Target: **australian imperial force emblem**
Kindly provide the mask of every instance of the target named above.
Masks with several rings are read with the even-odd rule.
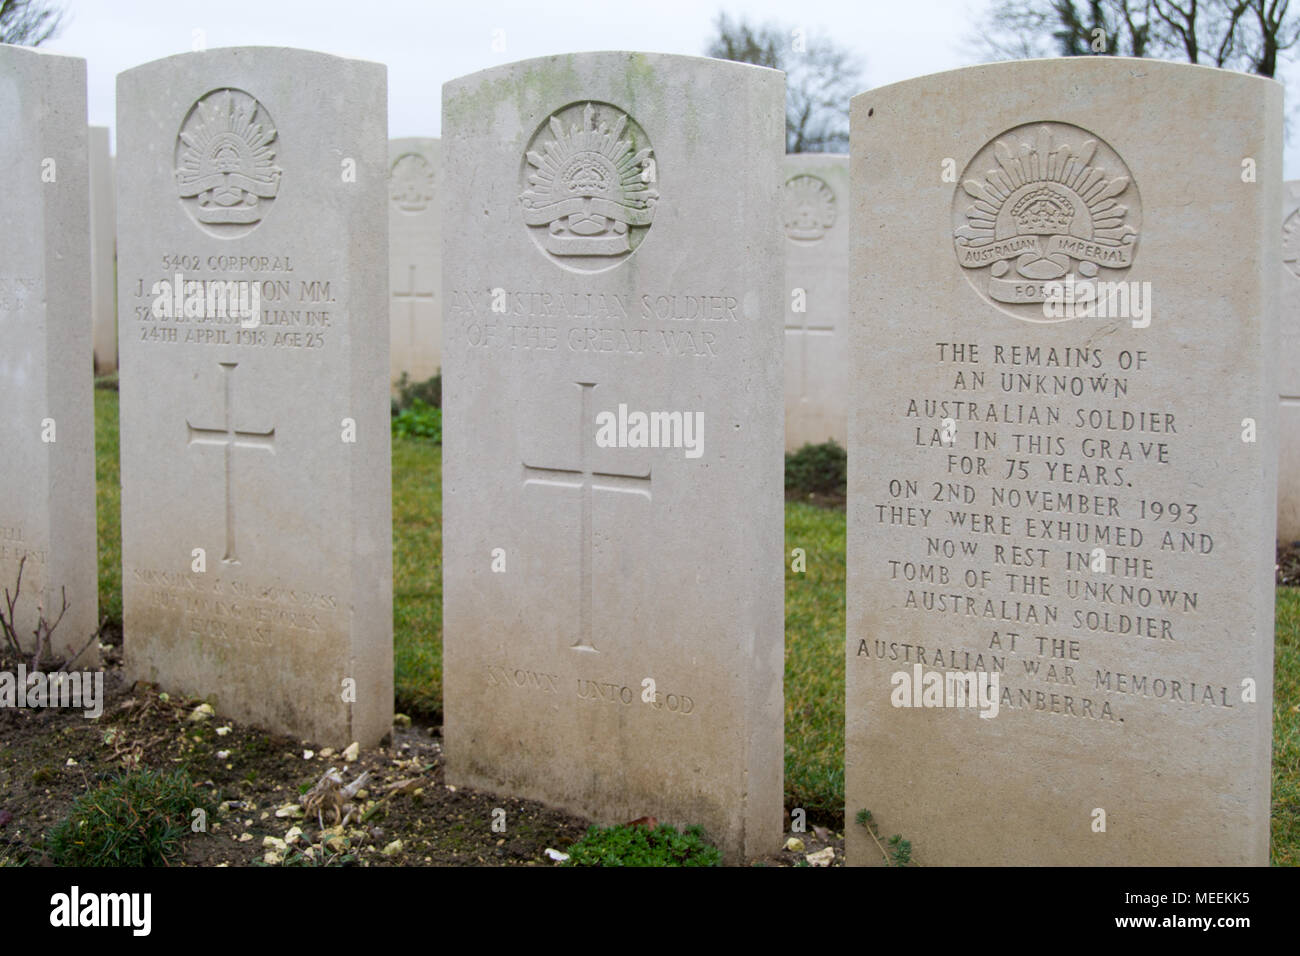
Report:
[[[783,220],[787,237],[796,242],[815,242],[823,238],[836,221],[836,197],[830,186],[822,178],[809,174],[800,174],[787,179],[783,189]]]
[[[404,153],[393,162],[390,172],[389,189],[390,200],[394,207],[406,214],[417,214],[425,211],[433,201],[435,192],[433,168],[425,157],[417,153]]]
[[[995,138],[970,159],[952,201],[956,258],[974,287],[989,301],[1020,319],[1045,322],[1042,302],[1060,290],[1063,283],[1096,283],[1120,279],[1133,264],[1141,221],[1140,197],[1128,169],[1116,152],[1101,139],[1076,126],[1062,123],[1035,123],[1017,127]]]
[[[603,102],[574,103],[554,113],[535,133],[526,150],[523,191],[520,197],[524,220],[539,248],[556,263],[586,272],[602,271],[615,265],[636,249],[652,222],[659,195],[655,186],[657,177],[653,150],[643,129],[624,111]]]
[[[175,180],[179,196],[192,218],[213,235],[233,239],[251,231],[265,216],[279,189],[281,170],[275,163],[276,129],[264,106],[249,94],[239,89],[220,89],[208,93],[195,103],[182,123],[175,148]]]
[[[1300,278],[1300,208],[1296,208],[1285,219],[1283,224],[1282,255],[1284,266],[1292,275]]]

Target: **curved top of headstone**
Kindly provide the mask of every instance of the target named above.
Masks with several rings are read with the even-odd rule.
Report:
[[[1280,83],[1272,78],[1209,66],[1152,59],[1106,55],[1086,56],[1024,59],[992,62],[925,74],[864,91],[851,97],[851,104],[883,93],[893,88],[943,77],[949,74],[971,75],[981,72],[991,72],[1008,75],[1001,82],[1020,86],[1018,82],[1010,78],[1014,73],[1031,74],[1071,73],[1085,75],[1124,72],[1140,67],[1144,76],[1177,70],[1190,77],[1195,70],[1205,75],[1218,74],[1223,83],[1268,83],[1281,87]]]
[[[784,74],[780,70],[712,57],[637,51],[592,51],[555,54],[515,61],[490,67],[446,81],[444,90],[472,77],[480,81],[486,76],[494,73],[515,74],[522,70],[545,67],[552,69],[566,62],[580,61],[584,64],[596,64],[602,61],[617,62],[620,58],[626,60],[634,69],[659,70],[670,68],[675,65],[697,67],[702,64],[713,63],[721,70],[742,71],[748,70]]]
[[[454,164],[468,131],[493,145],[490,159],[479,144],[476,175],[516,179],[515,206],[535,247],[556,266],[576,275],[610,271],[634,254],[651,230],[658,213],[664,174],[672,181],[669,209],[710,208],[719,218],[767,208],[740,202],[751,184],[737,180],[748,161],[735,150],[761,124],[753,142],[772,142],[772,162],[779,154],[785,112],[770,110],[771,97],[784,78],[780,71],[704,57],[628,52],[593,52],[548,56],[504,64],[451,80],[443,85],[443,124],[447,162]],[[511,172],[494,164],[508,153]],[[659,164],[667,158],[671,170],[661,175]],[[720,102],[734,105],[730,110],[715,108]]]
[[[139,74],[161,69],[178,67],[191,62],[228,60],[233,64],[245,59],[248,66],[267,66],[290,59],[301,65],[308,61],[362,63],[375,66],[387,71],[387,65],[383,62],[355,57],[346,57],[323,52],[292,47],[262,46],[253,45],[211,48],[203,51],[188,51],[149,61],[120,72],[117,77]],[[280,70],[292,77],[294,70]]]
[[[1258,118],[1249,141],[1232,145],[1230,181],[1254,174],[1256,160],[1263,169],[1275,169],[1282,150],[1281,133],[1264,120],[1282,91],[1280,83],[1229,71],[1168,62],[1099,56],[1002,62],[931,74],[856,95],[850,104],[856,138],[873,138],[874,163],[907,180],[915,173],[897,166],[911,160],[902,139],[916,128],[918,113],[945,125],[934,146],[952,185],[952,248],[964,276],[983,300],[1014,318],[1041,323],[1064,320],[1044,313],[1041,290],[1077,271],[1084,280],[1134,281],[1152,269],[1170,247],[1166,239],[1185,228],[1167,216],[1147,223],[1146,206],[1165,202],[1169,178],[1158,158],[1169,148],[1190,156],[1223,155],[1224,148],[1204,125],[1193,140],[1167,108],[1169,99],[1196,101],[1210,114],[1247,112]],[[868,163],[861,152],[853,160],[855,172]],[[1184,216],[1204,216],[1204,210],[1183,209]],[[887,215],[911,215],[901,206]]]
[[[355,105],[339,106],[358,89],[366,90],[368,108],[386,118],[386,68],[383,64],[293,48],[273,47],[230,47],[164,57],[117,74],[118,144],[123,154],[138,146],[158,158],[151,166],[151,192],[172,196],[204,235],[225,240],[239,239],[257,229],[262,240],[290,239],[297,225],[273,212],[283,181],[294,181],[297,200],[332,215],[350,216],[354,207],[335,203],[332,192],[349,168],[387,169],[387,139],[350,140],[351,131],[361,126]],[[342,149],[341,157],[343,167],[323,162],[329,147]],[[171,145],[170,163],[163,159],[164,142]],[[136,135],[148,138],[147,144],[134,142]],[[383,153],[370,155],[377,144]],[[170,127],[164,135],[158,124]]]
[[[849,814],[866,805],[890,832],[910,833],[926,866],[980,859],[981,863],[1094,866],[1133,863],[1268,864],[1270,667],[1273,655],[1274,357],[1276,352],[1282,88],[1254,77],[1202,67],[1100,56],[993,64],[932,75],[857,96],[852,102],[853,174],[850,353],[852,417],[847,541],[846,800]],[[942,508],[912,523],[872,504],[895,475],[942,481],[973,448],[1004,446],[1030,409],[1056,438],[1026,445],[1025,485],[1053,497],[1059,508],[1011,502],[1018,476],[971,459],[961,480],[986,523],[979,529]],[[942,648],[948,672],[997,673],[1003,711],[996,719],[909,711],[891,678],[920,659],[902,652],[909,644]],[[890,576],[886,556],[921,556],[942,534],[958,536],[994,583],[963,609]],[[916,446],[915,415],[942,422],[945,401],[1000,394],[991,440],[958,428],[953,459]],[[1043,607],[999,605],[997,591],[1023,598],[1022,579],[995,568],[994,536],[1012,548],[1030,541]],[[1147,634],[1115,596],[1126,588],[1178,589],[1187,599],[1145,609]],[[1082,675],[1066,704],[1056,675],[1022,664],[1052,642]],[[978,602],[1030,626],[1031,644],[1008,648],[1011,630],[976,624]],[[1195,527],[1175,528],[1149,510],[1153,496],[1196,503]],[[849,863],[880,860],[868,831],[849,827]],[[1136,453],[1130,463],[1122,449],[1103,475],[1091,450],[1126,441]],[[1244,675],[1261,675],[1258,704],[1232,699]],[[1196,674],[1197,694],[1178,698],[1164,674]],[[1138,435],[1145,409],[1160,409],[1159,435]],[[1051,786],[1023,786],[1026,766],[1038,768]],[[994,819],[989,807],[1015,803],[1015,818]],[[909,768],[903,782],[878,769],[903,763]],[[1089,476],[1061,467],[1070,460],[1088,460]],[[974,814],[989,817],[979,833],[965,823]],[[1242,408],[1266,424],[1254,435]]]
[[[78,60],[85,62],[85,58],[63,54],[37,48],[28,47],[5,43],[0,43],[0,56],[7,56],[16,59],[27,57],[34,59],[38,57],[43,57],[47,59]]]

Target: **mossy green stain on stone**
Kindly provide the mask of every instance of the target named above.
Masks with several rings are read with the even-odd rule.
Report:
[[[550,540],[563,550],[553,573],[529,586],[551,590],[557,623],[528,642],[534,659],[555,650],[555,666],[572,690],[546,696],[487,685],[480,676],[491,667],[525,663],[501,659],[499,638],[519,616],[510,606],[522,593],[488,602],[464,561],[443,564],[445,622],[459,645],[444,672],[446,781],[535,799],[606,822],[627,818],[628,805],[658,819],[700,822],[734,861],[779,849],[781,808],[780,591],[780,566],[750,567],[742,554],[781,550],[779,494],[766,487],[780,474],[754,465],[779,453],[781,382],[770,369],[783,341],[777,324],[713,331],[722,347],[711,353],[682,342],[686,332],[668,316],[686,297],[725,296],[774,313],[783,302],[780,272],[754,264],[780,259],[774,198],[779,169],[771,119],[781,108],[777,78],[707,59],[628,53],[570,55],[483,73],[449,87],[449,180],[444,226],[460,238],[446,247],[445,271],[469,290],[497,285],[509,291],[626,295],[629,328],[645,330],[646,347],[602,356],[564,335],[570,325],[600,335],[599,319],[569,313],[551,361],[523,364],[520,352],[448,349],[445,358],[449,402],[444,423],[449,448],[466,451],[443,459],[445,488],[517,486],[519,464],[487,449],[517,445],[520,435],[510,422],[522,405],[538,408],[521,458],[531,466],[533,450],[559,460],[575,449],[571,427],[580,402],[619,400],[621,395],[692,395],[727,424],[715,431],[722,450],[690,480],[692,507],[663,505],[676,497],[671,473],[653,471],[667,493],[600,512],[590,526],[594,537],[618,532],[620,560],[644,566],[651,575],[636,584],[670,593],[676,572],[653,564],[654,538],[674,540],[684,565],[709,564],[715,571],[706,590],[684,589],[668,612],[678,649],[701,664],[679,680],[701,690],[696,721],[642,707],[593,711],[600,704],[573,691],[591,663],[568,656],[573,638],[555,632],[590,623],[602,653],[636,655],[636,669],[653,665],[637,619],[620,623],[628,607],[604,608],[582,621],[577,594],[599,594],[598,578],[570,579],[591,540],[572,514],[538,517],[552,488],[496,496],[488,519],[472,496],[448,494],[444,545],[448,555],[481,553],[495,521],[517,533],[524,560],[541,561]],[[580,122],[587,102],[609,104],[599,121],[611,126],[624,113],[644,131],[635,146],[654,149],[660,200],[637,251],[618,262],[619,243],[554,245],[552,262],[521,248],[527,240],[518,199],[527,146],[548,140],[546,121],[558,112],[566,129]],[[716,592],[728,591],[748,609],[743,623],[718,611]],[[643,296],[666,303],[655,317],[642,313]],[[758,217],[774,226],[749,236],[742,226]],[[721,649],[742,644],[753,651],[738,662]],[[618,773],[619,759],[635,759],[637,774]],[[609,258],[575,262],[585,247]],[[588,398],[575,384],[593,383],[603,391]],[[595,725],[602,729],[598,744],[580,729]],[[675,754],[654,742],[671,735]],[[541,320],[546,303],[528,307]],[[578,273],[607,262],[597,275]]]
[[[454,127],[472,125],[476,117],[493,115],[503,103],[513,103],[521,120],[538,111],[553,112],[568,103],[559,100],[568,94],[564,90],[582,85],[584,77],[574,64],[575,53],[516,64],[514,68],[502,67],[498,75],[485,82],[463,86],[447,99],[444,110],[444,122]],[[529,123],[521,122],[526,128]]]

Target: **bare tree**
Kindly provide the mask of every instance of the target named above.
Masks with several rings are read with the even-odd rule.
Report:
[[[54,36],[61,25],[63,11],[43,0],[0,0],[0,42],[17,45],[38,46]]]
[[[755,27],[742,18],[734,23],[725,12],[720,12],[715,22],[716,35],[705,51],[707,56],[777,69],[784,69],[782,51],[787,41],[780,30],[771,24]]]
[[[1300,17],[1289,11],[1290,0],[996,0],[976,41],[977,51],[987,58],[1012,58],[1106,54],[1173,59],[1270,76],[1276,75],[1280,55],[1300,42]]]
[[[3,590],[3,604],[0,608],[0,636],[4,637],[5,646],[18,660],[25,660],[27,656],[19,634],[16,608],[21,596],[22,578],[27,555],[19,559],[15,584],[12,595],[7,586]],[[34,672],[41,671],[51,650],[53,633],[59,625],[69,607],[65,588],[60,589],[61,606],[52,622],[46,615],[45,610],[38,602],[36,624],[33,630],[34,641],[30,661],[30,669]],[[85,644],[77,653],[63,659],[53,670],[60,671],[64,670],[87,650],[103,633],[107,625],[106,617],[98,629],[89,637]]]
[[[706,55],[783,70],[787,73],[786,148],[787,153],[847,151],[849,98],[861,91],[862,62],[858,57],[820,34],[809,36],[802,30],[770,23],[754,26],[743,18],[736,21],[720,12],[715,22],[716,34],[706,48]]]

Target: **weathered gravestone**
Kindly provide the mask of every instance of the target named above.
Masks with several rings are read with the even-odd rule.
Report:
[[[786,337],[785,446],[787,451],[832,440],[842,445],[846,442],[848,406],[848,351],[846,342],[848,313],[848,238],[849,156],[829,154],[790,154],[785,157],[782,201],[786,259]]]
[[[42,611],[48,623],[56,622],[66,596],[68,608],[52,633],[50,649],[56,662],[87,647],[74,664],[79,668],[98,661],[98,645],[89,639],[96,629],[98,608],[93,400],[91,376],[90,246],[86,130],[86,61],[0,44],[0,173],[6,186],[0,193],[0,430],[0,592],[14,593],[22,565],[21,587],[15,606],[16,628],[26,650],[34,650],[34,631]]]
[[[441,178],[441,152],[438,138],[407,138],[390,140],[389,201],[389,272],[391,337],[390,346],[391,378],[397,383],[404,372],[412,382],[426,381],[440,369],[442,309],[440,252],[441,242],[439,194]]]
[[[853,416],[850,429],[846,769],[847,819],[870,810],[882,835],[901,834],[923,864],[1263,864],[1269,852],[1277,314],[1282,90],[1271,80],[1208,68],[1097,57],[991,65],[937,74],[853,98]],[[864,826],[849,824],[849,862],[880,862],[882,856]]]
[[[90,268],[92,291],[91,316],[93,329],[94,369],[97,374],[107,374],[116,370],[118,342],[116,323],[115,252],[116,227],[114,210],[115,194],[108,128],[93,126],[89,128],[89,159],[91,250]]]
[[[1277,540],[1287,544],[1300,540],[1300,181],[1291,181],[1283,184],[1282,208],[1283,222],[1282,256],[1283,266],[1281,279],[1279,309],[1280,320],[1279,347],[1276,354],[1280,405],[1278,426],[1279,452],[1277,528]]]
[[[387,333],[387,161],[385,68],[376,64],[292,49],[236,48],[175,56],[126,71],[118,79],[122,525],[125,652],[130,673],[174,691],[213,698],[219,712],[324,743],[375,742],[390,730],[392,710],[390,453]]]
[[[482,72],[444,86],[444,439],[445,732],[448,780],[541,800],[614,824],[649,814],[664,822],[701,824],[733,860],[779,848],[782,810],[782,290],[779,203],[783,83],[777,72],[710,59],[630,53],[598,53],[539,58]]]

